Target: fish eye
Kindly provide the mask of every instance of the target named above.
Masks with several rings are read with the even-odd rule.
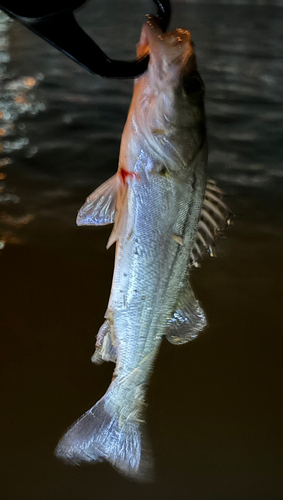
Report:
[[[194,74],[184,79],[183,83],[183,87],[187,95],[191,95],[195,96],[199,95],[204,92],[204,84],[201,78],[198,74]]]

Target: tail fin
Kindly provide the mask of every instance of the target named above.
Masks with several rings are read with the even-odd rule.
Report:
[[[137,480],[148,481],[152,480],[152,462],[150,450],[146,444],[144,429],[144,423],[136,420],[130,416],[126,419],[119,418],[118,414],[110,415],[105,408],[105,396],[100,401],[77,420],[70,428],[58,444],[55,451],[56,456],[63,459],[68,462],[79,465],[83,462],[93,463],[107,460],[120,472]]]

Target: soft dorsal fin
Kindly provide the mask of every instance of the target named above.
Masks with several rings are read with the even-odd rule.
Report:
[[[204,329],[207,324],[205,314],[199,303],[195,297],[188,281],[181,290],[177,302],[175,310],[167,323],[166,333],[166,338],[173,344],[182,344],[193,340],[197,337],[199,332]]]
[[[224,194],[222,190],[217,187],[215,181],[208,179],[207,181],[203,205],[201,212],[194,245],[190,258],[190,265],[198,266],[198,261],[205,251],[208,251],[212,257],[213,255],[212,246],[219,232],[223,230],[229,219],[230,211],[226,205],[222,200]]]
[[[119,182],[117,174],[109,179],[95,190],[86,200],[86,201],[79,211],[76,221],[78,226],[85,225],[106,225],[114,222],[114,220]]]

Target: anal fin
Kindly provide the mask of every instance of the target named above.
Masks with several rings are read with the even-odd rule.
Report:
[[[111,333],[111,325],[109,319],[106,319],[100,328],[96,340],[96,348],[94,353],[91,359],[92,362],[96,364],[100,364],[104,361],[111,361],[116,363],[117,358],[117,354],[116,347],[114,344],[113,336]]]

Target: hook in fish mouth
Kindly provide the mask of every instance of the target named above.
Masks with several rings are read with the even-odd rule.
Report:
[[[143,34],[151,50],[153,50],[155,46],[166,46],[167,50],[170,49],[174,50],[176,47],[176,53],[184,50],[184,48],[193,52],[194,48],[190,31],[180,28],[178,28],[169,32],[164,32],[161,28],[158,17],[152,15],[148,15],[148,20],[144,27]]]
[[[190,59],[192,63],[195,60],[194,47],[190,31],[178,28],[169,32],[164,33],[161,27],[157,16],[149,15],[148,20],[143,27],[139,43],[137,47],[137,55],[142,58],[146,55],[150,57],[149,66],[149,71],[157,77],[156,85],[158,86],[160,79],[168,78],[168,74],[173,74],[172,78],[177,80],[180,72],[187,64]]]

